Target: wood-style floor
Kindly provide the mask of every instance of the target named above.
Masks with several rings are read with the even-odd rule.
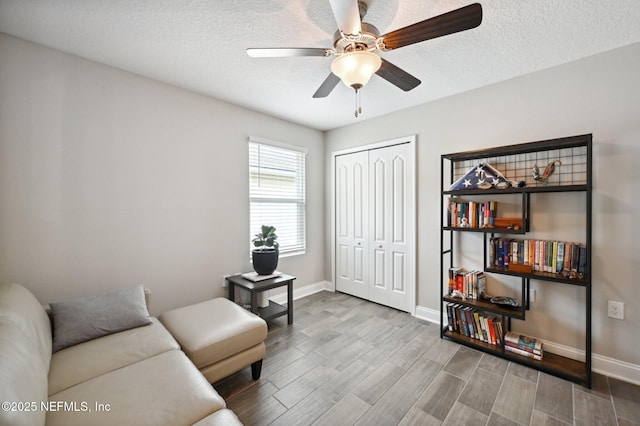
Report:
[[[438,326],[419,320],[404,313],[343,294],[322,292],[294,301],[294,325],[286,325],[286,316],[270,322],[266,354],[260,379],[252,382],[249,368],[213,385],[245,425],[364,425],[640,425],[640,387],[594,373],[594,387],[590,389],[439,338]]]

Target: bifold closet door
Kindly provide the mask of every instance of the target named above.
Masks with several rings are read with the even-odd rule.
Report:
[[[369,300],[368,268],[368,242],[366,238],[368,233],[368,186],[369,182],[368,173],[368,153],[365,151],[336,157],[335,176],[336,192],[336,290]]]
[[[412,147],[407,143],[337,156],[335,169],[336,225],[336,290],[405,311],[411,312],[412,294],[409,287],[413,281],[414,224],[413,219],[414,200]]]
[[[414,206],[413,175],[410,144],[402,144],[369,151],[369,221],[370,285],[369,300],[404,311],[410,311],[410,292],[409,285],[412,265],[411,256],[414,240],[412,213]]]

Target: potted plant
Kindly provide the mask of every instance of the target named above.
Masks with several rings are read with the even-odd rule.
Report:
[[[278,249],[279,245],[277,241],[276,228],[272,226],[262,225],[260,233],[256,234],[254,239],[252,241],[255,248],[252,252],[252,259],[254,270],[260,275],[271,275],[277,268],[279,254]]]

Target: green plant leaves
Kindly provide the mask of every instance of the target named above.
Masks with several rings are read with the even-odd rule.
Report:
[[[274,248],[277,250],[280,244],[276,241],[278,237],[276,233],[275,234],[276,228],[268,225],[261,225],[261,233],[255,235],[255,237],[252,241],[255,247],[260,248],[264,250],[267,248]]]

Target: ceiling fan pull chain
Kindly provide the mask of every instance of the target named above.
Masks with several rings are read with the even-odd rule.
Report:
[[[356,88],[355,90],[356,100],[356,105],[355,116],[357,119],[362,112],[361,103],[361,97],[359,89]]]

